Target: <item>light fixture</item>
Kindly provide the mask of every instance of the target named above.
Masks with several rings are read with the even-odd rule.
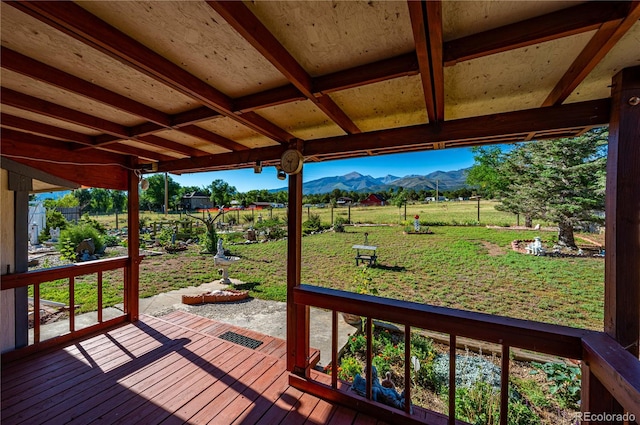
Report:
[[[140,170],[136,170],[134,171],[139,180],[139,185],[141,189],[141,190],[146,191],[149,187],[149,182],[147,179],[143,178],[142,174]]]
[[[279,167],[278,166],[276,167],[277,173],[277,178],[280,180],[285,180],[287,176],[285,172]]]
[[[260,174],[262,171],[262,162],[259,160],[258,159],[255,163],[254,167],[253,167],[255,175],[256,174]]]

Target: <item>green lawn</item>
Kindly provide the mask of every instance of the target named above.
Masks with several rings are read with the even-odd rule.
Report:
[[[559,324],[596,329],[602,329],[603,313],[603,286],[604,264],[603,259],[585,258],[558,258],[527,256],[510,250],[510,242],[515,239],[531,239],[540,234],[544,240],[553,237],[555,233],[528,231],[497,230],[481,227],[432,227],[433,235],[404,235],[400,226],[382,226],[378,227],[347,227],[346,233],[327,233],[304,237],[302,251],[302,283],[355,291],[357,277],[362,267],[355,267],[353,244],[362,243],[365,231],[369,233],[369,243],[379,246],[378,254],[379,264],[368,271],[373,285],[381,296]],[[286,241],[265,244],[232,246],[230,251],[243,259],[230,268],[230,275],[246,282],[253,295],[260,298],[286,300]]]
[[[421,222],[459,224],[476,222],[478,205],[474,202],[451,203],[408,205],[407,222],[402,225],[348,226],[343,234],[330,232],[304,237],[302,249],[302,283],[354,291],[363,267],[356,267],[352,245],[363,243],[365,231],[369,233],[369,243],[379,246],[378,265],[367,270],[372,284],[381,296],[546,322],[600,330],[603,326],[603,299],[604,261],[600,258],[558,258],[529,256],[513,252],[509,244],[515,239],[532,239],[539,234],[545,242],[556,238],[555,232],[490,229],[484,226],[430,226],[433,235],[403,235],[404,224],[411,223],[415,214],[420,215]],[[250,245],[224,245],[242,260],[229,268],[230,276],[244,281],[254,297],[284,301],[286,297],[286,240]],[[202,255],[197,245],[185,252],[146,258],[141,265],[140,294],[145,297],[173,289],[207,282],[219,278],[211,256]],[[351,221],[363,223],[397,223],[403,219],[404,208],[390,207],[351,208]],[[493,202],[483,201],[481,205],[482,224],[515,225],[515,216],[496,211]],[[309,213],[319,213],[324,224],[329,223],[331,210],[327,208],[311,208]],[[123,289],[117,286],[110,289],[106,298],[110,300]],[[333,209],[334,217],[348,215],[347,208]],[[285,214],[285,210],[273,209],[273,216]],[[143,214],[148,221],[161,217]],[[101,217],[107,224],[115,217]],[[239,212],[241,218],[251,212]],[[270,213],[264,210],[263,215],[267,219]],[[588,235],[591,240],[602,236]],[[579,244],[589,242],[577,238]]]

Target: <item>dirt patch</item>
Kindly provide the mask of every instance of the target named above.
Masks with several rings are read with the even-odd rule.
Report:
[[[487,241],[481,241],[482,245],[487,249],[489,255],[492,256],[498,256],[503,255],[506,253],[504,249],[498,245]]]

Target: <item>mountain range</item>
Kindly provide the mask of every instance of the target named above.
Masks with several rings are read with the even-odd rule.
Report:
[[[390,188],[402,187],[406,189],[423,190],[435,190],[437,184],[439,191],[455,190],[460,188],[467,187],[466,180],[466,174],[469,168],[446,172],[442,171],[436,171],[426,175],[409,175],[402,177],[388,175],[383,177],[375,178],[369,175],[363,175],[355,171],[342,176],[326,177],[303,183],[303,195],[329,193],[336,189],[359,192],[381,192],[386,191]],[[271,192],[277,192],[288,189],[285,187],[271,190]]]

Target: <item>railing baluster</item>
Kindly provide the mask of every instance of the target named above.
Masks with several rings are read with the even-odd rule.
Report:
[[[373,342],[372,327],[372,323],[373,319],[370,317],[366,317],[366,338],[367,342],[366,347],[366,398],[370,400],[372,399],[372,348]]]
[[[69,279],[69,320],[70,332],[75,332],[75,279],[72,275]]]
[[[501,372],[501,388],[500,411],[500,425],[507,425],[508,413],[508,402],[509,396],[508,392],[509,388],[509,371],[510,349],[509,345],[503,344],[502,347]]]
[[[34,343],[40,343],[40,283],[35,283],[34,286]]]
[[[411,325],[405,325],[405,374],[404,378],[405,386],[405,412],[410,413],[411,409],[411,378],[410,374],[411,370]]]
[[[448,422],[450,425],[454,425],[456,420],[456,415],[455,411],[456,407],[456,398],[455,400],[456,392],[456,335],[450,333],[450,340],[449,344],[450,348],[449,353],[449,404],[449,413]]]
[[[332,313],[332,358],[331,365],[332,363],[331,376],[331,384],[333,389],[337,389],[337,383],[338,361],[338,320],[337,311],[333,310]]]
[[[124,286],[123,295],[123,305],[124,313],[128,315],[130,312],[129,302],[129,298],[127,295],[129,290],[128,273],[128,266],[125,266],[123,270],[123,281],[124,283],[123,288]]]
[[[97,309],[97,319],[98,323],[102,323],[103,321],[103,292],[102,294],[103,276],[102,271],[98,271],[97,280]]]

